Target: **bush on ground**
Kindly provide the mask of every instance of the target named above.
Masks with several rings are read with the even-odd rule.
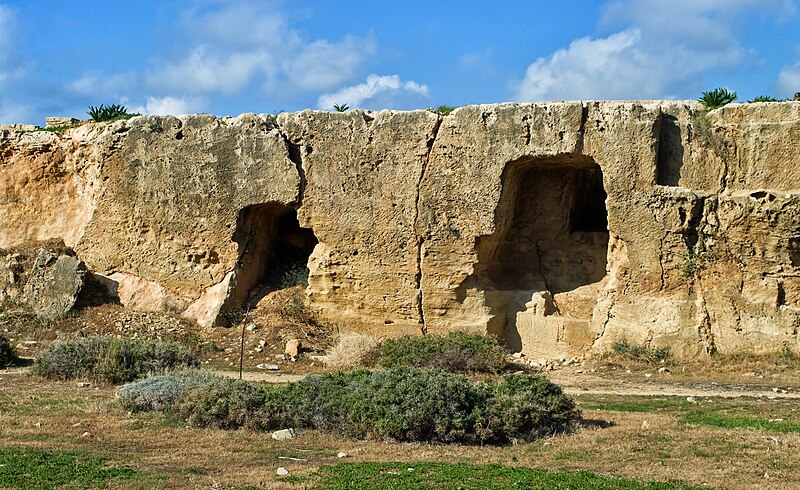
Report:
[[[290,427],[323,430],[360,438],[394,439],[401,441],[429,441],[480,444],[526,440],[571,430],[581,416],[574,403],[560,388],[539,375],[512,375],[499,382],[470,383],[465,377],[440,370],[402,367],[378,372],[360,370],[315,376],[282,386],[271,386],[224,378],[180,377],[186,375],[177,374],[143,380],[124,387],[117,392],[123,407],[140,410],[161,410],[195,426],[232,429],[242,427],[258,430],[272,430]]]
[[[369,335],[353,332],[348,332],[340,334],[337,342],[329,351],[323,359],[324,364],[332,369],[343,370],[352,369],[361,366],[367,366],[375,364],[378,353],[379,343],[377,339]]]
[[[220,379],[219,377],[202,370],[190,369],[171,374],[151,376],[136,383],[129,383],[122,386],[117,392],[117,397],[120,401],[122,408],[129,411],[163,411],[170,410],[177,402],[187,389],[200,387]]]
[[[634,344],[624,339],[612,343],[612,352],[617,355],[633,360],[649,363],[665,361],[670,357],[669,349],[665,347],[653,347],[643,344]]]
[[[194,354],[185,347],[175,342],[158,342],[127,339],[118,339],[106,336],[90,336],[67,341],[56,342],[37,358],[33,369],[34,373],[42,377],[63,380],[81,378],[116,384],[130,381],[149,374],[159,373],[178,368],[196,366],[198,362]]]
[[[439,368],[450,372],[471,373],[497,373],[506,366],[506,352],[495,337],[482,335],[453,332],[445,336],[432,335],[420,336],[404,336],[384,341],[380,348],[380,364],[384,367],[406,366]]]
[[[15,364],[18,360],[18,357],[14,348],[6,336],[0,333],[0,368],[1,368]]]

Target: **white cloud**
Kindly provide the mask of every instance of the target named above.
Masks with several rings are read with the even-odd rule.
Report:
[[[426,100],[429,94],[428,87],[412,81],[402,82],[398,75],[379,76],[371,73],[365,83],[343,88],[335,92],[321,95],[318,100],[318,108],[325,110],[331,110],[334,104],[346,104],[352,108],[378,109],[391,108],[411,108],[414,101]]]
[[[694,92],[702,87],[691,86],[691,81],[708,70],[733,66],[753,55],[738,42],[734,30],[734,21],[748,10],[785,16],[793,14],[792,2],[785,0],[622,0],[609,3],[604,9],[601,26],[619,28],[610,36],[593,39],[588,37],[575,40],[569,46],[537,60],[528,67],[524,79],[516,84],[516,99],[521,100],[667,98]]]
[[[30,121],[35,119],[35,115],[33,110],[29,105],[10,103],[0,100],[0,124],[15,124]]]
[[[648,74],[646,61],[636,47],[641,38],[640,30],[632,29],[615,34],[604,39],[583,38],[572,42],[568,48],[558,50],[547,58],[540,58],[527,69],[526,75],[519,88],[517,97],[522,100],[561,99],[625,98],[631,93],[647,87],[654,88],[657,84],[647,83],[652,74]]]
[[[370,38],[347,36],[336,42],[325,39],[306,40],[295,30],[290,28],[284,15],[276,10],[271,3],[239,3],[215,2],[210,11],[188,11],[184,19],[184,26],[197,43],[184,57],[162,62],[157,68],[146,74],[146,83],[151,90],[178,91],[185,93],[217,93],[230,94],[240,92],[252,84],[272,92],[301,92],[328,90],[350,80],[365,61],[375,53],[375,42]]]
[[[345,36],[337,40],[304,38],[298,30],[291,28],[286,17],[278,8],[279,2],[211,0],[194,0],[185,10],[180,21],[185,44],[175,56],[156,58],[150,67],[139,72],[99,76],[90,73],[65,85],[68,90],[81,95],[106,98],[143,100],[145,94],[157,98],[187,101],[186,108],[206,107],[206,101],[216,95],[230,96],[258,91],[287,96],[331,90],[353,80],[362,66],[376,51],[375,41],[370,37]],[[175,94],[185,95],[189,98],[175,99]]]
[[[776,87],[781,97],[793,98],[793,96],[796,92],[800,92],[800,61],[799,61],[791,65],[784,66],[780,72],[776,83]]]
[[[151,97],[147,97],[146,105],[134,107],[131,112],[155,115],[176,115],[196,113],[203,111],[206,106],[206,100],[199,98],[186,98],[166,96],[161,98]]]
[[[194,93],[221,93],[228,94],[238,92],[247,85],[255,73],[259,71],[266,75],[273,71],[271,57],[268,52],[260,50],[245,52],[221,53],[215,53],[207,46],[199,46],[184,59],[172,64],[167,63],[158,70],[147,74],[146,79],[148,86],[169,91],[174,89]]]
[[[135,86],[136,80],[136,75],[131,73],[106,76],[100,76],[92,74],[87,74],[76,80],[67,84],[67,89],[81,95],[97,97],[98,96],[119,98],[121,94],[125,93]]]
[[[356,71],[366,59],[375,52],[374,42],[370,39],[360,39],[348,36],[341,43],[331,43],[324,40],[316,41],[306,46],[286,64],[285,69],[290,81],[300,89],[312,91],[330,89],[352,78]]]

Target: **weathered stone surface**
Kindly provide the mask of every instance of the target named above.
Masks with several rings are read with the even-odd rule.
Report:
[[[428,111],[323,113],[316,112],[217,119],[212,116],[140,117],[108,124],[85,124],[59,134],[0,132],[0,247],[35,239],[60,238],[75,248],[91,270],[114,280],[121,302],[137,309],[169,308],[206,326],[222,324],[248,303],[255,287],[279,288],[308,263],[308,300],[323,319],[345,328],[384,336],[415,332],[443,333],[455,329],[498,335],[513,349],[535,358],[574,357],[608,349],[618,339],[669,347],[676,356],[692,357],[718,351],[771,351],[800,344],[800,102],[730,105],[707,114],[693,101],[628,101],[624,102],[564,102],[467,106],[443,117]]]
[[[52,117],[46,117],[45,120],[46,124],[46,128],[63,128],[72,126],[78,123],[80,120],[70,117],[58,117],[54,116]]]
[[[41,250],[35,261],[24,289],[25,301],[37,316],[47,319],[59,318],[69,312],[75,304],[79,293],[82,287],[86,269],[84,263],[77,258],[67,255],[56,256],[45,250]]]

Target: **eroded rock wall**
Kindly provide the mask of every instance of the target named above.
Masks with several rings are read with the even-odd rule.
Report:
[[[444,117],[428,111],[324,113],[315,112],[216,119],[212,116],[140,117],[108,124],[87,124],[59,133],[4,131],[0,140],[0,247],[58,237],[74,248],[93,274],[131,308],[174,310],[205,325],[225,324],[225,316],[247,301],[250,291],[261,283],[275,287],[290,261],[306,261],[310,271],[308,299],[324,318],[340,327],[387,335],[465,330],[501,336],[512,349],[539,357],[573,356],[602,351],[620,339],[670,348],[676,355],[690,357],[721,351],[776,351],[783,346],[800,347],[800,103],[734,104],[707,114],[693,101],[577,102],[467,106]]]

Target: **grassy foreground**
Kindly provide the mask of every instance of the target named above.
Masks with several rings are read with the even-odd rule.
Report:
[[[78,489],[103,487],[115,481],[120,482],[130,480],[137,474],[133,468],[122,466],[108,466],[103,458],[81,451],[45,451],[32,449],[0,448],[0,489],[35,489],[40,490],[62,488]]]
[[[342,464],[320,468],[318,473],[319,479],[312,488],[331,490],[376,490],[380,489],[407,490],[459,489],[468,490],[532,489],[597,490],[665,490],[702,488],[689,486],[682,482],[654,482],[642,483],[627,479],[598,476],[589,472],[548,471],[543,469],[512,467],[497,465],[481,465],[438,463],[368,463]]]

